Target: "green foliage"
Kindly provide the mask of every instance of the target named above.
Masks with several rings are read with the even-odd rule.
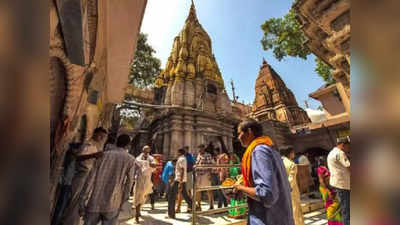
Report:
[[[266,21],[261,27],[264,32],[264,35],[261,41],[264,51],[272,50],[276,59],[280,61],[287,56],[298,57],[306,60],[308,55],[312,53],[311,52],[308,47],[304,44],[307,39],[300,27],[300,25],[296,19],[296,14],[292,8],[283,18],[272,18]],[[331,75],[332,70],[333,70],[331,66],[326,64],[321,60],[317,58],[315,72],[326,82],[330,84],[335,82]]]
[[[153,55],[155,51],[147,42],[147,34],[140,33],[138,38],[136,51],[135,56],[131,65],[129,79],[130,84],[140,88],[151,87],[153,86],[156,77],[160,74],[161,70],[161,61]]]
[[[136,50],[135,55],[130,66],[129,83],[134,86],[140,88],[151,88],[154,84],[156,77],[160,74],[161,70],[161,61],[154,56],[155,51],[152,46],[147,43],[147,34],[140,33],[138,38]],[[118,106],[119,107],[124,108],[120,112],[119,122],[120,126],[130,129],[133,129],[140,119],[142,115],[137,109],[131,109],[124,103]],[[134,96],[126,94],[124,99],[130,101],[135,100]]]
[[[323,111],[325,109],[321,106],[317,106],[319,107],[316,109]]]
[[[325,63],[320,59],[319,58],[315,58],[316,66],[314,70],[318,73],[321,78],[328,84],[332,84],[336,82],[331,76],[333,68],[329,65]]]
[[[299,57],[303,59],[307,59],[307,56],[311,53],[308,47],[303,44],[307,39],[303,33],[295,17],[296,13],[292,10],[290,10],[289,13],[284,16],[284,18],[272,18],[266,21],[261,27],[264,32],[264,35],[261,41],[264,50],[273,50],[274,55],[279,61],[288,56]]]

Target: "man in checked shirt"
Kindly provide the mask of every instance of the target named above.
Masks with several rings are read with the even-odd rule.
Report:
[[[111,149],[103,154],[103,155],[96,163],[96,165],[93,169],[83,190],[80,199],[80,208],[79,212],[81,216],[84,216],[85,225],[97,225],[101,220],[103,225],[113,225],[118,224],[118,217],[123,203],[128,201],[130,192],[134,183],[134,179],[136,167],[136,161],[134,157],[128,153],[126,148],[130,142],[130,137],[127,135],[120,135],[117,140],[116,147]]]

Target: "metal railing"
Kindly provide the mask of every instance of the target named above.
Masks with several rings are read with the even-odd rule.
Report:
[[[232,186],[220,186],[222,185],[213,186],[197,187],[196,182],[196,170],[201,169],[206,169],[208,168],[212,169],[221,168],[240,168],[241,166],[240,164],[236,164],[232,165],[228,164],[221,164],[219,165],[198,165],[194,167],[193,174],[193,182],[192,186],[193,190],[192,213],[192,225],[197,225],[197,216],[202,215],[210,215],[224,212],[228,211],[232,209],[236,209],[246,207],[248,207],[247,202],[246,204],[242,204],[235,206],[226,207],[217,209],[211,209],[204,211],[197,211],[196,202],[197,198],[197,194],[201,194],[202,191],[209,191],[216,190],[231,189],[234,187]],[[239,222],[243,222],[247,220],[239,220],[229,224],[236,224]],[[200,202],[200,206],[201,208],[201,204]]]

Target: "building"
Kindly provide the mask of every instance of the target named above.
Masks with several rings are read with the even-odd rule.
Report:
[[[257,78],[255,86],[255,97],[252,109],[252,117],[253,117],[260,121],[271,120],[275,120],[287,123],[290,126],[311,122],[305,111],[299,107],[292,91],[288,89],[282,79],[268,63],[264,59]]]
[[[81,143],[90,138],[94,129],[99,125],[109,129],[114,105],[122,102],[128,81],[129,69],[130,62],[134,55],[137,40],[147,0],[138,0],[134,1],[120,0],[116,2],[95,0],[51,0],[49,7],[50,21],[49,48],[50,112],[50,129],[51,133],[50,140],[51,145],[50,154],[50,207],[53,211],[56,189],[59,177],[63,170],[62,166],[65,154],[71,142],[77,142]]]
[[[345,108],[348,113],[350,113],[350,0],[296,0],[292,7],[295,11],[297,15],[297,19],[300,24],[304,34],[308,37],[308,41],[305,43],[315,55],[334,68],[332,76],[338,82],[337,87],[338,92],[341,96]]]

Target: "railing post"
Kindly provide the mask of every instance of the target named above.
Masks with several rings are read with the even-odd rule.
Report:
[[[192,187],[193,192],[192,207],[192,225],[195,225],[196,223],[196,191],[197,193],[196,186],[196,170],[198,169],[194,168],[193,171],[192,175],[193,177],[192,182],[193,180]]]

